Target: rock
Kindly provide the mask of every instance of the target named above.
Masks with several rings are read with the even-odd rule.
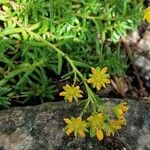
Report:
[[[123,43],[127,44],[128,46],[133,45],[138,43],[138,42],[141,38],[137,29],[136,31],[129,33],[127,36],[123,37],[122,38]]]
[[[150,31],[148,30],[147,30],[143,33],[142,37],[144,37],[137,43],[137,47],[138,51],[142,52],[142,54],[140,53],[135,55],[137,56],[135,63],[138,67],[140,71],[139,73],[140,73],[141,78],[143,78],[145,82],[146,87],[150,88]]]
[[[148,51],[149,53],[150,49],[150,31],[148,30],[147,30],[143,33],[142,37],[137,44],[138,50],[139,48],[142,53],[144,50],[144,52]]]
[[[139,67],[140,71],[140,75],[142,79],[143,78],[145,81],[145,85],[150,88],[150,59],[144,56],[139,56],[141,55],[137,56],[136,61],[135,59],[135,64]]]
[[[129,34],[125,37],[122,38],[123,43],[129,47],[132,52],[131,52],[135,61],[135,64],[137,67],[138,68],[140,77],[142,78],[144,82],[146,87],[149,88],[150,88],[150,24],[143,24],[140,29]],[[142,29],[143,28],[145,29]]]
[[[64,102],[59,102],[47,103],[37,106],[19,107],[1,110],[0,113],[0,150],[118,150],[148,150],[150,147],[150,104],[143,101],[127,100],[129,106],[129,110],[127,116],[128,123],[117,136],[110,138],[106,138],[100,142],[95,138],[91,138],[89,137],[76,139],[71,136],[67,137],[63,130],[64,125],[63,118],[73,116],[77,116],[81,108],[73,104],[72,105]],[[116,103],[121,102],[121,100],[104,99],[110,103]],[[117,148],[116,144],[123,145],[121,149]]]

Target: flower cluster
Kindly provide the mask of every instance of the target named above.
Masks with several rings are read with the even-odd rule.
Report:
[[[69,136],[73,133],[75,137],[85,137],[86,133],[90,133],[90,137],[96,137],[100,142],[104,137],[105,135],[108,136],[114,135],[115,132],[121,129],[122,126],[126,124],[125,113],[127,112],[128,108],[127,104],[126,102],[119,104],[112,108],[105,109],[102,109],[103,105],[99,104],[98,98],[90,88],[89,89],[88,83],[93,85],[93,88],[95,88],[99,91],[103,86],[105,89],[106,85],[110,83],[110,77],[108,73],[107,75],[107,67],[105,67],[101,69],[99,67],[95,68],[91,68],[92,74],[89,74],[90,78],[86,80],[84,80],[88,82],[84,82],[88,95],[87,102],[83,110],[83,113],[81,113],[80,117],[74,118],[76,117],[66,118],[64,120],[67,125],[64,129],[67,135]],[[72,85],[68,85],[63,86],[64,91],[60,93],[60,96],[64,96],[64,99],[69,102],[72,102],[74,99],[77,103],[79,99],[83,97],[83,92],[84,91],[80,90],[80,87],[75,85],[75,83]],[[93,110],[90,116],[88,117],[84,120],[81,116],[86,112],[87,108],[90,104],[92,105],[94,109]],[[109,113],[111,110],[112,114]]]
[[[117,130],[121,129],[122,125],[126,125],[126,119],[119,119],[117,120],[111,120],[107,126],[105,130],[106,132],[106,136],[114,135],[114,134]]]
[[[96,87],[98,91],[99,90],[102,88],[100,87],[102,87],[106,88],[105,84],[106,84],[110,83],[109,74],[106,74],[107,70],[107,67],[105,67],[102,69],[101,70],[98,66],[97,68],[91,68],[92,74],[89,75],[91,78],[88,79],[87,82],[93,84],[93,87]],[[72,102],[73,100],[74,99],[77,103],[78,101],[78,99],[83,97],[82,95],[83,91],[79,89],[81,88],[79,86],[71,85],[71,86],[67,84],[66,86],[63,86],[64,91],[59,94],[60,96],[64,96],[66,98],[63,98],[67,101]]]
[[[90,129],[90,136],[92,137],[96,135],[98,139],[98,140],[102,140],[103,138],[103,133],[102,128],[104,124],[104,117],[102,113],[98,113],[100,114],[94,114],[90,116],[87,120],[89,121]]]
[[[96,114],[92,114],[89,118],[88,116],[87,120],[82,120],[82,118],[80,117],[76,117],[78,118],[71,117],[71,119],[65,118],[64,121],[66,122],[67,126],[65,128],[66,133],[68,136],[72,133],[74,133],[75,138],[76,137],[79,135],[81,137],[85,137],[85,132],[89,132],[90,136],[91,137],[95,137],[95,135],[100,142],[104,137],[104,133],[108,136],[114,135],[115,132],[121,129],[122,125],[124,125],[126,124],[126,120],[125,118],[121,119],[117,119],[117,120],[112,119],[112,120],[107,118],[104,114],[100,113],[94,113]]]

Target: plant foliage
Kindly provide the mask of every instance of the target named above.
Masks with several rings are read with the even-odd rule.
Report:
[[[120,54],[120,49],[112,49],[104,43],[117,43],[121,37],[126,35],[127,31],[136,28],[141,20],[140,17],[142,13],[143,1],[133,0],[67,0],[2,0],[0,2],[0,88],[0,105],[6,106],[9,104],[9,100],[12,100],[19,95],[19,100],[23,103],[34,97],[39,97],[42,101],[45,99],[52,100],[56,90],[52,80],[70,72],[70,68],[64,60],[68,56],[74,60],[75,65],[84,68],[88,68],[92,66],[108,66],[109,70],[112,75],[122,75],[127,66],[122,60]],[[62,53],[58,53],[58,49],[62,49]],[[64,65],[66,69],[62,69]]]

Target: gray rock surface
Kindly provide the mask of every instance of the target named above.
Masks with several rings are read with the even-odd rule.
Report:
[[[19,107],[1,110],[0,113],[0,150],[116,150],[150,150],[150,103],[142,101],[130,100],[123,100],[128,102],[129,106],[129,110],[127,116],[128,123],[116,137],[108,139],[104,139],[104,140],[100,142],[95,138],[90,139],[90,137],[75,139],[72,137],[67,137],[62,129],[63,129],[64,125],[63,118],[72,116],[76,116],[80,110],[79,106],[71,105],[64,102],[59,102],[47,103],[37,106]],[[121,100],[106,99],[105,101],[112,103],[117,103],[121,101]],[[122,144],[124,148],[120,149],[113,147],[118,147],[113,144]]]
[[[136,66],[138,67],[140,77],[144,80],[146,87],[150,88],[150,24],[146,24],[145,26],[144,23],[141,27],[141,28],[145,28],[144,31],[140,32],[140,29],[129,34],[125,37],[122,38],[123,43],[124,43],[129,46],[133,56],[132,56]]]
[[[145,83],[147,87],[149,87],[150,89],[150,58],[144,57],[146,56],[139,56],[141,55],[137,56],[136,61],[135,59],[135,64],[139,67],[140,71],[140,75],[144,80],[145,78],[146,83]]]

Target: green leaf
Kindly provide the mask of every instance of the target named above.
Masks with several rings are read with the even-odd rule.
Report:
[[[22,35],[24,40],[27,40],[29,36],[26,31],[22,30]]]
[[[94,137],[96,135],[96,131],[91,128],[90,129],[90,137]]]
[[[11,34],[10,37],[11,38],[13,39],[14,38],[20,41],[21,41],[21,37],[20,34]]]
[[[74,61],[75,66],[77,66],[85,68],[90,68],[91,66],[85,63],[83,63],[79,61]]]
[[[0,4],[4,4],[9,3],[9,0],[0,0]]]
[[[11,72],[6,76],[5,77],[5,78],[0,81],[0,86],[4,85],[6,82],[10,80],[19,73],[22,71],[20,70],[15,70]]]
[[[62,68],[63,60],[62,56],[58,53],[58,75],[60,75]]]
[[[62,80],[65,79],[71,78],[69,77],[72,76],[74,73],[75,72],[71,71],[61,77]]]
[[[22,29],[20,28],[16,28],[10,27],[12,28],[6,28],[0,33],[0,37],[6,36],[7,35],[14,34],[22,32]]]
[[[39,30],[39,34],[45,33],[48,29],[48,24],[49,22],[48,21],[44,21],[42,26]]]
[[[34,30],[38,28],[39,28],[39,27],[41,23],[39,22],[35,24],[28,28],[30,31]]]
[[[6,107],[7,109],[8,105],[10,105],[10,99],[6,97],[1,97],[0,95],[0,106],[5,107]]]
[[[6,88],[0,87],[0,95],[3,95],[11,91],[11,88],[4,87]]]

